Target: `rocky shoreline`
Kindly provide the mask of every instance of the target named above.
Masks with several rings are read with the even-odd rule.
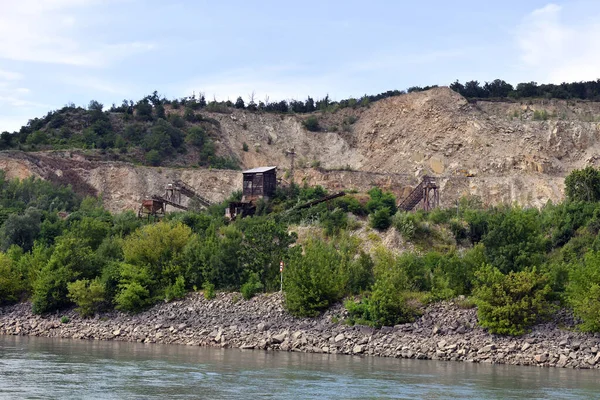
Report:
[[[199,293],[192,293],[182,300],[158,305],[140,314],[130,315],[118,312],[103,313],[90,319],[82,319],[72,310],[58,314],[40,316],[31,314],[31,304],[23,303],[0,308],[0,334],[99,340],[111,340],[150,343],[323,353],[457,361],[502,364],[589,369],[600,369],[600,335],[572,332],[573,320],[563,313],[554,321],[536,326],[531,333],[516,338],[493,335],[478,327],[475,309],[464,309],[452,302],[443,302],[430,305],[419,319],[412,323],[378,329],[362,326],[348,326],[337,321],[344,318],[346,312],[339,304],[317,318],[294,318],[283,309],[283,297],[280,293],[258,296],[246,302],[239,293],[219,293],[215,299],[207,300]],[[70,320],[65,323],[60,321],[66,316]]]

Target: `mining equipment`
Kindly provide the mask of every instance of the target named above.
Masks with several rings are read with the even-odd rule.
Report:
[[[256,211],[256,202],[260,199],[268,200],[274,196],[277,184],[276,166],[268,166],[250,169],[242,172],[243,177],[242,200],[235,202],[230,202],[225,212],[225,217],[233,221],[237,216],[241,217],[253,215]]]
[[[213,204],[211,201],[200,195],[189,185],[180,180],[175,180],[175,181],[166,185],[164,195],[153,195],[150,197],[143,200],[138,211],[138,217],[153,217],[160,218],[164,216],[166,212],[166,206],[169,205],[175,208],[187,211],[188,207],[182,204],[182,195],[190,199],[195,199],[198,203],[204,207],[208,207]]]
[[[267,167],[260,167],[243,171],[243,188],[241,201],[230,202],[225,212],[225,217],[234,221],[237,217],[242,217],[254,215],[256,211],[256,203],[259,199],[268,200],[274,196],[277,185],[276,166],[269,166]],[[345,195],[345,192],[340,192],[307,202],[296,206],[286,211],[287,213],[307,208]]]
[[[411,192],[404,200],[399,203],[398,208],[405,211],[410,211],[420,204],[421,204],[424,211],[429,211],[439,206],[440,197],[439,194],[439,189],[434,178],[425,175],[419,185],[414,189]]]

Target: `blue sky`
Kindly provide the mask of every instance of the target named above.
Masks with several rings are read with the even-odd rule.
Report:
[[[481,82],[502,78],[514,84],[523,81],[554,82],[600,79],[600,1],[560,1],[514,0],[494,1],[353,1],[291,1],[93,0],[0,0],[0,131],[17,129],[29,119],[41,116],[70,102],[84,106],[93,98],[108,106],[126,99],[136,100],[156,90],[170,99],[202,92],[209,99],[236,99],[239,94],[246,99],[253,91],[259,100],[304,99],[309,95],[319,98],[328,94],[335,100],[417,85],[448,84],[455,80],[477,79]]]

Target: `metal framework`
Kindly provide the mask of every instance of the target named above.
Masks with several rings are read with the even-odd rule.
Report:
[[[153,195],[149,198],[143,200],[138,211],[138,217],[154,217],[159,219],[165,215],[167,205],[183,210],[187,210],[189,207],[182,205],[182,195],[188,198],[197,200],[203,207],[208,207],[214,203],[196,193],[196,191],[189,185],[179,180],[177,180],[172,183],[167,184],[165,188],[165,192],[162,196],[158,195]]]
[[[422,182],[397,206],[404,211],[412,211],[420,202],[424,211],[429,211],[435,208],[439,207],[440,201],[439,189],[434,178],[428,176],[424,176]]]

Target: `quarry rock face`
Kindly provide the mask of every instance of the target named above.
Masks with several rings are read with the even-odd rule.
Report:
[[[594,117],[600,114],[600,103],[557,100],[468,101],[448,88],[443,87],[379,100],[365,107],[339,109],[334,112],[312,113],[319,121],[320,131],[309,132],[301,124],[310,114],[279,114],[233,110],[229,113],[200,112],[204,116],[218,122],[218,129],[213,132],[218,154],[236,158],[243,169],[269,165],[278,165],[278,176],[288,178],[291,160],[286,151],[295,150],[295,182],[322,185],[330,190],[347,189],[367,190],[375,184],[392,191],[401,199],[420,182],[423,175],[435,176],[441,187],[441,206],[451,206],[463,195],[479,195],[484,204],[511,203],[540,207],[549,200],[560,201],[564,194],[564,178],[571,170],[600,165],[600,126]],[[223,201],[232,191],[241,189],[241,174],[237,171],[178,167],[188,165],[184,155],[176,155],[163,167],[144,167],[112,160],[96,151],[64,151],[25,153],[16,151],[0,152],[0,166],[9,178],[22,178],[33,175],[58,182],[71,184],[80,194],[103,194],[105,205],[112,211],[136,209],[144,196],[161,193],[171,179],[182,179],[211,201]],[[167,114],[182,112],[167,108]],[[244,152],[244,143],[251,147]]]

